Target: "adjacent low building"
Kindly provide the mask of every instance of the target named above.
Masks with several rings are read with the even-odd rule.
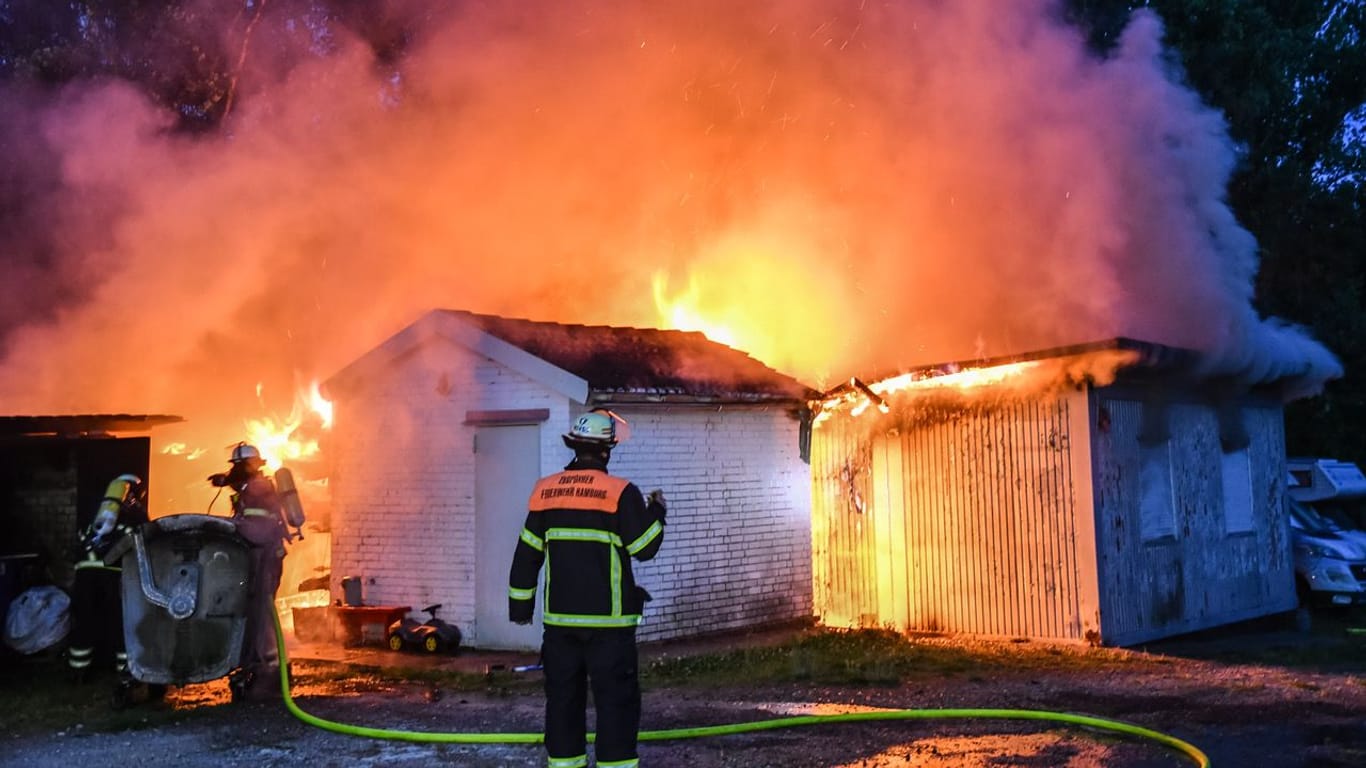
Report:
[[[997,360],[929,367],[867,385],[855,381],[828,393],[812,439],[814,601],[820,621],[830,626],[863,626],[1005,638],[1030,638],[1125,646],[1288,610],[1297,605],[1286,513],[1283,399],[1274,385],[1251,391],[1198,376],[1198,357],[1189,352],[1126,338]]]

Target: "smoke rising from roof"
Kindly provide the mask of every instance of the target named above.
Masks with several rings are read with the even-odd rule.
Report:
[[[770,1],[629,4],[561,0],[460,6],[435,18],[395,71],[334,29],[330,56],[262,24],[251,46],[232,113],[222,135],[188,137],[167,132],[172,118],[125,83],[83,82],[2,121],[9,176],[36,200],[11,263],[46,280],[7,281],[0,302],[33,313],[6,335],[0,397],[12,412],[98,411],[176,413],[230,430],[259,409],[255,388],[287,396],[301,379],[325,378],[434,306],[578,323],[658,326],[651,279],[661,269],[678,283],[693,277],[702,297],[765,343],[764,361],[814,386],[874,369],[1011,353],[1121,335],[1209,351],[1212,371],[1258,380],[1294,374],[1303,395],[1342,372],[1334,356],[1298,328],[1258,317],[1251,304],[1257,247],[1224,202],[1235,157],[1222,118],[1170,75],[1157,17],[1140,11],[1109,58],[1097,58],[1043,0],[1003,3]]]

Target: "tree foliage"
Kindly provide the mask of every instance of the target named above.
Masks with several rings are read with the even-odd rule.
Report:
[[[179,127],[184,130],[211,130],[219,126],[231,107],[242,63],[249,54],[253,34],[271,33],[272,42],[286,41],[320,56],[328,52],[328,39],[343,32],[369,42],[381,66],[399,61],[415,29],[424,21],[426,15],[411,3],[377,3],[366,0],[241,0],[234,2],[187,0],[0,0],[0,78],[34,84],[56,85],[84,78],[114,77],[131,82],[179,116]]]

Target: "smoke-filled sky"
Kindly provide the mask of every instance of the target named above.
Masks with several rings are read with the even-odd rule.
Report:
[[[1257,247],[1224,202],[1235,157],[1222,118],[1167,73],[1158,18],[1139,12],[1108,59],[1097,58],[1043,0],[1002,2],[771,0],[626,3],[546,0],[462,4],[423,29],[398,70],[374,64],[369,46],[337,37],[335,52],[323,56],[260,25],[250,43],[226,131],[202,137],[168,133],[172,119],[130,86],[110,81],[72,85],[51,97],[7,100],[23,113],[9,119],[6,176],[32,192],[35,236],[11,247],[42,248],[63,274],[42,292],[65,300],[52,320],[22,326],[8,335],[0,377],[0,400],[11,413],[108,412],[175,413],[201,423],[234,424],[261,411],[256,392],[286,411],[297,385],[330,375],[433,307],[456,308],[543,320],[652,326],[669,323],[654,298],[681,299],[707,326],[724,326],[733,344],[816,387],[870,371],[1034,350],[1121,335],[1208,351],[1216,369],[1259,379],[1305,373],[1303,392],[1342,372],[1332,354],[1294,328],[1259,318],[1251,306]],[[15,267],[0,290],[7,306],[22,306],[35,274]],[[237,436],[210,439],[215,451]]]

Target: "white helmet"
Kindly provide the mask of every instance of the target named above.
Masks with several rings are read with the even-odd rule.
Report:
[[[261,459],[260,451],[254,446],[244,442],[240,442],[234,447],[231,456],[230,462],[235,464],[250,459]]]
[[[618,417],[604,409],[596,409],[581,415],[576,419],[568,433],[562,436],[566,444],[571,447],[587,445],[609,447],[617,445],[616,425]]]

